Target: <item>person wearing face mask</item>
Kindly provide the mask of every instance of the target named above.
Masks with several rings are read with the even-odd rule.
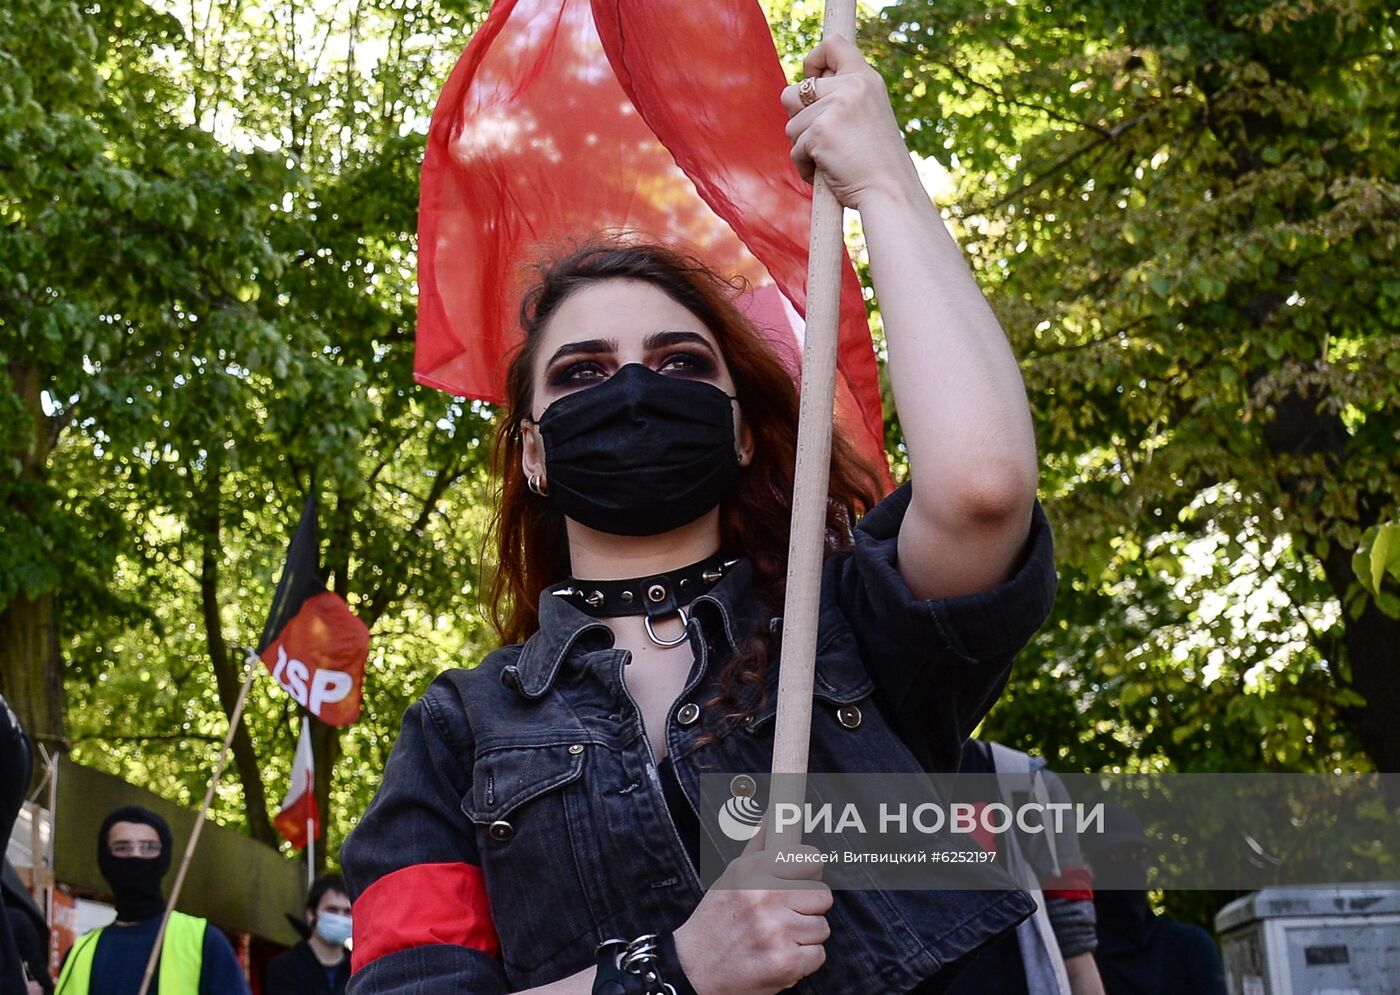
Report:
[[[174,845],[171,830],[163,817],[141,806],[125,806],[108,813],[99,830],[96,847],[99,869],[111,888],[116,911],[115,923],[80,936],[66,956],[55,995],[138,995],[165,906],[161,882],[171,865]],[[172,910],[162,942],[161,953],[148,995],[163,991],[168,995],[248,995],[250,990],[229,939],[203,919]]]
[[[1173,995],[1190,991],[1193,995],[1228,995],[1221,955],[1208,931],[1153,912],[1147,894],[1150,845],[1141,822],[1129,809],[1110,804],[1106,805],[1103,833],[1085,835],[1083,848],[1097,880],[1094,893],[1098,938],[1096,958],[1106,995]]]
[[[350,976],[350,961],[345,946],[351,935],[352,922],[350,901],[344,881],[338,874],[327,874],[316,879],[309,891],[306,904],[306,922],[310,932],[306,939],[269,961],[264,970],[261,995],[343,995]]]
[[[407,712],[376,796],[340,854],[356,912],[351,995],[424,992],[763,995],[799,985],[802,992],[942,992],[979,948],[1015,927],[1035,906],[1024,891],[832,891],[814,861],[783,862],[757,844],[728,864],[727,887],[703,888],[698,868],[708,829],[697,814],[700,772],[723,772],[737,796],[771,768],[798,405],[793,376],[738,307],[734,285],[661,242],[619,236],[592,241],[545,264],[522,303],[522,343],[506,370],[506,407],[497,417],[496,569],[487,604],[505,644],[472,667],[445,670]],[[831,456],[810,746],[810,770],[837,773],[956,771],[964,741],[1005,685],[1012,659],[1049,614],[1057,582],[1050,528],[1036,495],[1037,464],[1029,409],[1016,358],[912,166],[880,78],[850,42],[835,38],[807,58],[808,81],[783,93],[799,171],[822,170],[843,205],[861,211],[913,481],[880,500],[881,477],[837,434]]]

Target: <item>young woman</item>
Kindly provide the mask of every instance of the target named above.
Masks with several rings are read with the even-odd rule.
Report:
[[[499,571],[492,594],[506,645],[472,668],[447,671],[408,712],[378,795],[342,852],[356,908],[352,993],[674,992],[741,993],[941,990],[963,958],[1022,919],[1032,909],[1024,893],[828,890],[812,865],[779,864],[757,846],[729,866],[746,887],[702,889],[696,868],[698,772],[744,773],[770,769],[797,403],[792,381],[731,303],[732,288],[693,262],[656,246],[612,241],[588,246],[548,266],[523,306],[524,343],[508,372],[510,403],[499,434]],[[795,162],[806,177],[821,169],[844,204],[861,212],[888,341],[890,370],[914,480],[875,505],[875,479],[839,441],[834,446],[811,745],[814,772],[955,770],[963,742],[1005,684],[1011,659],[1049,614],[1056,584],[1049,527],[1035,498],[1036,454],[1024,386],[1004,336],[915,175],[880,79],[849,42],[821,44],[805,64],[816,91],[785,90]],[[617,955],[654,976],[616,971]]]

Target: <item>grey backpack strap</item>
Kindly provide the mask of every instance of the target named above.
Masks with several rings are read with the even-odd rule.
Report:
[[[1030,995],[1071,995],[1068,977],[1046,908],[1046,902],[1035,870],[1024,857],[1015,832],[1009,831],[1002,836],[1018,885],[1032,895],[1037,907],[1034,914],[1017,928],[1017,937]],[[1042,805],[1050,800],[1037,771],[1032,776],[1030,756],[991,741],[991,759],[998,778],[998,790],[1004,804],[1014,807],[1013,791],[1030,781],[1032,794]],[[1050,856],[1055,860],[1055,847],[1050,840]]]

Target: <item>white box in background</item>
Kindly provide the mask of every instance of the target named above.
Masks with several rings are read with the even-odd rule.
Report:
[[[1221,942],[1229,995],[1400,995],[1400,881],[1352,885],[1267,888],[1233,901],[1217,914],[1215,923]]]

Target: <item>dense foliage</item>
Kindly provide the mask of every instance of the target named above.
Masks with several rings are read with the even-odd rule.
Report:
[[[78,760],[112,768],[181,801],[199,800],[242,678],[241,648],[257,639],[298,507],[310,490],[321,498],[325,578],[376,631],[367,715],[346,737],[352,757],[337,767],[338,734],[318,728],[322,799],[338,772],[330,812],[351,814],[365,805],[406,703],[481,629],[473,610],[489,414],[412,385],[413,249],[422,119],[450,57],[435,61],[468,34],[480,9],[339,8],[310,24],[289,5],[210,5],[191,23],[136,1],[92,8],[38,0],[6,8],[0,52],[20,71],[5,82],[0,204],[6,215],[1,319],[7,376],[4,447],[19,474],[4,479],[5,688],[39,737],[68,737]],[[236,768],[216,814],[273,843],[268,815],[284,785],[295,728],[288,699],[261,682],[235,747]],[[355,61],[367,35],[380,52],[372,65]],[[434,43],[412,28],[419,16],[441,30]],[[51,690],[66,677],[62,726]],[[332,847],[349,823],[333,819]]]
[[[332,853],[372,794],[404,708],[440,669],[472,660],[490,642],[479,606],[491,412],[411,384],[417,170],[432,99],[487,6],[484,0],[319,0],[202,0],[178,7],[132,0],[18,0],[0,7],[0,590],[0,685],[41,740],[187,804],[199,800],[241,679],[241,652],[259,633],[288,536],[309,490],[321,498],[326,577],[374,631],[364,717],[348,731],[316,730]],[[894,5],[864,18],[864,45],[887,75],[914,149],[950,168],[950,217],[1024,362],[1043,456],[1043,496],[1055,526],[1063,582],[1055,617],[1028,652],[987,730],[1071,769],[1400,768],[1400,528],[1397,519],[1400,154],[1393,8],[1364,0],[1024,4],[959,1]],[[288,698],[259,681],[215,817],[275,843],[268,817],[285,787],[296,726]],[[818,34],[814,0],[766,4],[790,67]]]
[[[1071,769],[1137,764],[1192,769],[1400,767],[1399,603],[1393,534],[1400,483],[1400,278],[1395,265],[1400,234],[1400,89],[1393,71],[1398,20],[1393,4],[1358,0],[999,3],[899,3],[868,25],[869,46],[888,75],[914,150],[948,163],[956,182],[951,215],[1021,358],[1037,420],[1045,500],[1055,520],[1062,581],[1059,610],[990,724],[1001,735],[1047,751]]]

